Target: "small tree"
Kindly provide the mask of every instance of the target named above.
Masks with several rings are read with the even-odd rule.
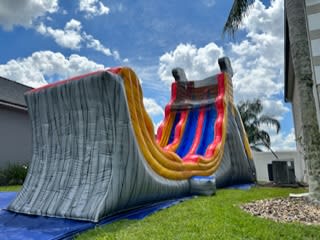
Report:
[[[240,102],[237,106],[239,111],[246,131],[251,148],[257,151],[262,151],[260,147],[264,146],[271,150],[270,148],[271,144],[270,137],[269,133],[261,129],[261,125],[265,124],[275,128],[277,133],[279,132],[280,128],[280,122],[276,119],[272,117],[262,114],[263,106],[260,100],[258,99],[252,101],[246,100],[248,101]]]

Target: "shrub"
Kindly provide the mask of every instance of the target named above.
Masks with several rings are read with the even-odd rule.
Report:
[[[28,169],[28,166],[25,164],[10,164],[8,167],[0,171],[0,185],[22,185],[26,177]]]

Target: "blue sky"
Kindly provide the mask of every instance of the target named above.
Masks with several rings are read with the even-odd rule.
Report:
[[[10,1],[0,1],[0,75],[21,83],[35,87],[76,75],[112,66],[129,66],[133,68],[141,80],[145,99],[145,105],[155,124],[159,124],[163,117],[163,109],[169,100],[172,78],[170,72],[173,67],[182,66],[190,79],[200,79],[214,74],[218,71],[217,58],[226,54],[231,58],[235,73],[233,78],[236,101],[257,98],[262,99],[266,113],[281,120],[282,130],[278,135],[271,131],[273,145],[275,149],[295,149],[293,128],[290,105],[283,102],[283,0],[256,1],[235,40],[222,37],[222,29],[233,1],[201,0],[197,1],[185,0],[168,1],[148,0],[116,0],[91,0],[69,1],[48,0]]]

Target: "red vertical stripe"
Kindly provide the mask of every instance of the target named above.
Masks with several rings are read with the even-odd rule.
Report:
[[[202,135],[203,124],[206,112],[204,108],[203,107],[200,112],[197,123],[197,127],[193,142],[191,147],[189,151],[185,157],[184,156],[184,160],[186,159],[195,153],[200,143]]]
[[[207,149],[205,155],[205,157],[210,157],[213,155],[216,148],[219,143],[221,142],[223,134],[223,128],[222,130],[224,115],[224,101],[225,87],[224,80],[225,82],[224,73],[222,73],[218,75],[218,96],[216,99],[216,107],[218,115],[218,116],[215,123],[215,135],[213,143],[210,144]]]

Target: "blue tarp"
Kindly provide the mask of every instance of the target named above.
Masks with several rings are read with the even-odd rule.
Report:
[[[15,192],[0,192],[0,239],[3,240],[39,240],[37,239],[46,240],[69,239],[76,234],[98,226],[114,222],[115,221],[123,219],[138,220],[142,219],[151,214],[162,209],[164,209],[177,204],[180,202],[192,197],[188,197],[150,204],[111,216],[104,219],[98,223],[94,223],[86,221],[80,221],[60,218],[37,216],[19,214],[5,210],[9,203],[16,197],[17,193]],[[228,187],[230,188],[246,190],[250,189],[255,184],[240,184]]]
[[[102,220],[97,224],[85,221],[79,221],[59,218],[27,215],[14,213],[4,209],[15,197],[17,193],[15,192],[0,192],[0,240],[21,240],[19,239],[27,240],[42,239],[40,240],[64,239],[68,239],[76,234],[97,226],[106,224],[123,219],[141,219],[155,212],[169,207],[189,198],[183,198],[145,205],[143,207],[134,209],[126,212],[120,213]]]

